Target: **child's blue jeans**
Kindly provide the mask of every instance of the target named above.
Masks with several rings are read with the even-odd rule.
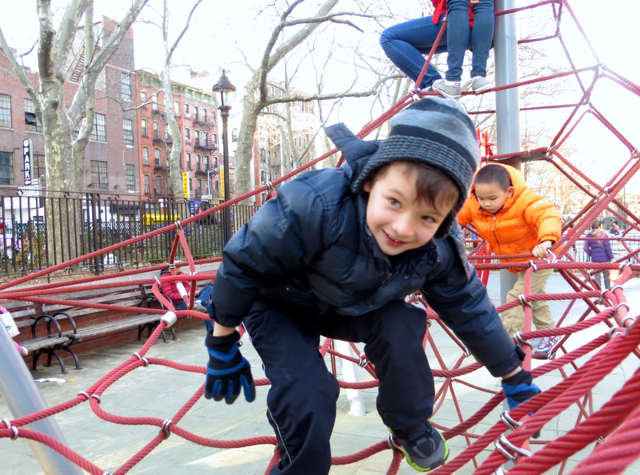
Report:
[[[332,311],[319,316],[308,314],[303,307],[282,306],[270,301],[258,300],[243,321],[253,344],[262,359],[266,375],[271,384],[267,400],[267,416],[276,434],[281,460],[269,475],[327,475],[331,464],[330,438],[334,425],[339,387],[318,350],[321,336],[355,342],[365,342],[365,351],[369,359],[375,366],[379,382],[377,409],[385,425],[393,429],[404,429],[418,426],[431,416],[434,399],[434,381],[422,344],[426,329],[426,315],[424,310],[400,300],[392,301],[380,309],[360,316],[345,316]]]
[[[470,30],[468,16],[469,0],[449,0],[449,18],[446,33],[440,41],[436,53],[448,52],[448,70],[446,76],[448,80],[460,81],[465,50],[471,49],[473,54],[471,77],[486,77],[486,64],[493,39],[494,25],[494,0],[481,0],[479,4],[474,4],[473,9],[475,17],[474,28]],[[438,24],[433,23],[431,16],[411,20],[385,29],[380,38],[380,44],[388,58],[404,73],[411,79],[416,81],[425,63],[424,55],[429,53],[442,26],[445,16],[441,15]],[[418,87],[423,89],[429,86],[435,81],[442,78],[434,66],[429,65],[422,82]]]
[[[474,28],[469,28],[469,0],[447,0],[447,7],[448,12],[447,37],[448,52],[447,61],[448,68],[445,78],[450,81],[460,81],[462,76],[462,69],[465,51],[469,49],[473,51],[471,77],[486,77],[486,66],[491,46],[493,41],[495,17],[494,6],[494,0],[481,0],[476,4],[471,4],[474,15]]]

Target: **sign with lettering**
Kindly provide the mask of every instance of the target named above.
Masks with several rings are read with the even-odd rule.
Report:
[[[28,139],[24,139],[22,148],[23,152],[24,178],[24,184],[27,186],[32,184],[32,141]]]
[[[186,172],[182,172],[182,181],[185,198],[188,200],[189,198],[189,190],[190,192],[188,185],[188,173]]]
[[[220,166],[219,169],[220,189],[221,194],[222,198],[226,200],[225,191],[224,171],[224,166]]]

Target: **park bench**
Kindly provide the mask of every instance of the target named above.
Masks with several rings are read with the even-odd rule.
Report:
[[[11,301],[1,305],[10,312],[18,327],[22,333],[26,327],[30,327],[31,331],[31,339],[18,342],[21,346],[27,349],[32,358],[32,367],[35,371],[37,361],[41,355],[46,354],[48,357],[47,365],[50,366],[53,357],[55,356],[60,364],[63,373],[65,373],[63,361],[57,353],[69,340],[67,336],[62,334],[62,330],[58,322],[42,311],[42,305],[38,303],[23,301]],[[38,336],[38,328],[41,321],[45,322],[47,330],[47,334],[43,336]],[[51,328],[52,322],[55,326],[55,332],[52,333]]]
[[[32,370],[36,369],[40,355],[47,355],[47,366],[51,366],[53,358],[57,359],[63,374],[67,373],[60,351],[68,351],[74,359],[76,369],[82,369],[74,345],[94,340],[106,336],[137,329],[137,340],[141,340],[144,332],[150,336],[160,322],[162,314],[150,314],[142,313],[123,316],[117,314],[113,311],[107,315],[105,310],[64,304],[43,304],[27,301],[7,301],[2,304],[12,315],[22,334],[27,326],[31,328],[31,338],[25,340],[18,337],[18,343],[27,349],[32,358]],[[52,295],[51,299],[83,301],[94,303],[113,304],[131,307],[164,308],[152,293],[151,284],[120,287],[116,289],[103,289]],[[177,340],[175,330],[170,326],[172,339]],[[163,331],[161,335],[164,342],[168,339]],[[201,283],[200,288],[207,284]]]
[[[59,326],[64,320],[68,320],[67,330],[62,332],[65,342],[60,344],[57,350],[67,350],[73,358],[77,369],[82,369],[77,354],[72,347],[77,344],[121,332],[137,329],[138,333],[136,340],[141,340],[145,329],[149,337],[160,322],[162,314],[140,314],[117,318],[109,317],[101,318],[98,314],[103,311],[99,309],[59,304],[52,305],[44,304],[42,308],[44,315],[49,317],[48,321],[54,322]],[[162,308],[161,304],[153,295],[150,284],[129,286],[118,288],[115,293],[111,290],[96,290],[56,295],[55,297],[62,300],[80,300],[93,303],[101,303],[133,307]],[[173,340],[177,340],[174,328],[170,328]],[[167,341],[163,330],[162,334],[163,342]],[[96,323],[96,319],[100,319],[101,323]],[[62,371],[64,372],[63,364],[61,363]]]

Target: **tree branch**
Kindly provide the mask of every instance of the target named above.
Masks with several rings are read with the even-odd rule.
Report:
[[[36,88],[27,75],[25,69],[17,63],[15,56],[13,52],[7,43],[1,28],[0,29],[0,47],[8,60],[14,72],[18,77],[35,103],[40,105],[40,100]]]
[[[195,11],[202,1],[203,0],[197,0],[197,1],[192,8],[190,12],[184,27],[175,41],[171,47],[168,53],[166,58],[167,62],[170,62],[172,55],[177,47],[179,43],[189,27],[191,19]]]

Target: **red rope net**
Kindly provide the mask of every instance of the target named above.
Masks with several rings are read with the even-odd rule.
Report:
[[[408,298],[425,306],[430,324],[440,329],[460,348],[460,356],[450,363],[445,362],[429,328],[424,343],[441,367],[432,371],[442,382],[435,397],[434,422],[447,439],[462,437],[467,447],[436,471],[440,474],[451,474],[471,462],[477,474],[507,473],[501,466],[509,460],[517,461],[508,474],[536,475],[560,464],[560,473],[564,473],[568,459],[595,442],[595,448],[571,473],[576,475],[621,473],[638,457],[637,442],[640,431],[640,369],[601,407],[595,411],[593,390],[627,357],[639,358],[640,327],[627,302],[623,286],[640,272],[635,234],[640,231],[640,219],[616,197],[640,168],[637,149],[588,101],[594,89],[604,78],[640,97],[640,87],[600,63],[567,1],[547,0],[520,9],[551,6],[558,31],[549,37],[529,39],[526,43],[554,38],[560,41],[572,69],[555,74],[495,88],[491,92],[569,76],[577,80],[583,95],[577,103],[529,109],[571,109],[567,118],[549,145],[506,155],[495,155],[485,136],[481,138],[486,161],[537,157],[552,164],[590,198],[585,208],[566,224],[565,234],[547,260],[512,264],[497,263],[496,259],[517,256],[493,256],[482,242],[469,255],[486,285],[490,270],[527,267],[523,299],[504,303],[497,311],[524,305],[526,330],[516,337],[527,355],[524,366],[531,368],[530,340],[544,336],[561,337],[544,363],[532,370],[535,378],[555,372],[561,376],[559,383],[497,419],[488,416],[504,399],[501,391],[490,390],[467,380],[482,368],[476,362],[464,365],[468,352],[418,294]],[[30,439],[49,446],[92,475],[103,475],[106,471],[54,439],[23,427],[87,402],[96,417],[115,424],[156,426],[160,432],[113,474],[126,474],[172,434],[202,446],[225,449],[277,443],[274,436],[263,436],[240,440],[221,440],[204,437],[182,428],[180,422],[202,396],[201,386],[175,414],[168,414],[166,419],[151,417],[125,417],[102,410],[100,400],[109,397],[109,388],[138,368],[154,365],[192,373],[200,382],[206,368],[158,358],[146,358],[148,351],[166,327],[164,320],[136,353],[77,396],[43,411],[0,423],[0,439]],[[99,289],[117,289],[126,285],[153,284],[153,294],[180,318],[189,317],[204,319],[206,315],[193,310],[175,310],[172,303],[161,294],[157,280],[145,278],[123,282],[99,282],[113,277],[106,275],[32,286],[23,290],[16,286],[166,232],[176,232],[170,263],[181,248],[192,275],[162,276],[163,280],[191,280],[189,309],[193,306],[197,280],[215,279],[215,273],[194,274],[196,264],[215,262],[221,259],[193,260],[183,229],[208,214],[271,189],[269,184],[185,220],[0,285],[0,298],[121,311],[132,310],[126,306],[56,299],[57,294]],[[602,186],[578,169],[557,150],[587,115],[594,117],[630,151],[627,163]],[[570,251],[594,220],[606,210],[628,227],[615,241],[623,251],[615,263],[576,262]],[[597,61],[592,67],[576,68],[560,33],[560,16],[571,17]],[[567,307],[555,329],[533,330],[530,301],[567,301]],[[369,374],[372,380],[358,383],[339,381],[342,388],[363,389],[376,387],[375,369],[355,345],[350,345],[359,358],[337,352],[328,338],[319,349],[334,364],[335,357],[361,365]],[[531,441],[537,449],[529,452],[530,437],[573,405],[579,410],[575,427],[553,440]],[[530,294],[532,273],[549,268],[557,269],[573,291],[568,293]],[[364,137],[422,95],[431,94],[414,90],[357,135]],[[467,388],[487,394],[485,404],[470,417],[464,417],[459,392]],[[351,464],[391,448],[384,439],[359,453],[333,458],[333,465]],[[603,291],[593,277],[596,272],[621,268],[621,276],[613,288]],[[459,421],[451,426],[438,425],[438,412],[446,401],[452,403]],[[273,182],[275,186],[337,152],[333,150]],[[402,458],[398,451],[390,453],[387,474],[397,474]],[[602,327],[603,323],[609,330],[578,345],[580,333]],[[586,309],[576,321],[569,323],[567,316],[577,302],[584,302]],[[167,264],[118,273],[119,277],[167,268]],[[471,430],[481,422],[490,427],[479,435]],[[140,313],[166,313],[162,309],[136,308]],[[491,454],[480,462],[477,455],[493,446]],[[584,73],[593,73],[590,85],[583,84]],[[265,473],[278,462],[276,452]],[[267,379],[258,379],[256,386],[269,385]],[[437,43],[427,58],[430,62]],[[579,111],[587,103],[588,110]]]

